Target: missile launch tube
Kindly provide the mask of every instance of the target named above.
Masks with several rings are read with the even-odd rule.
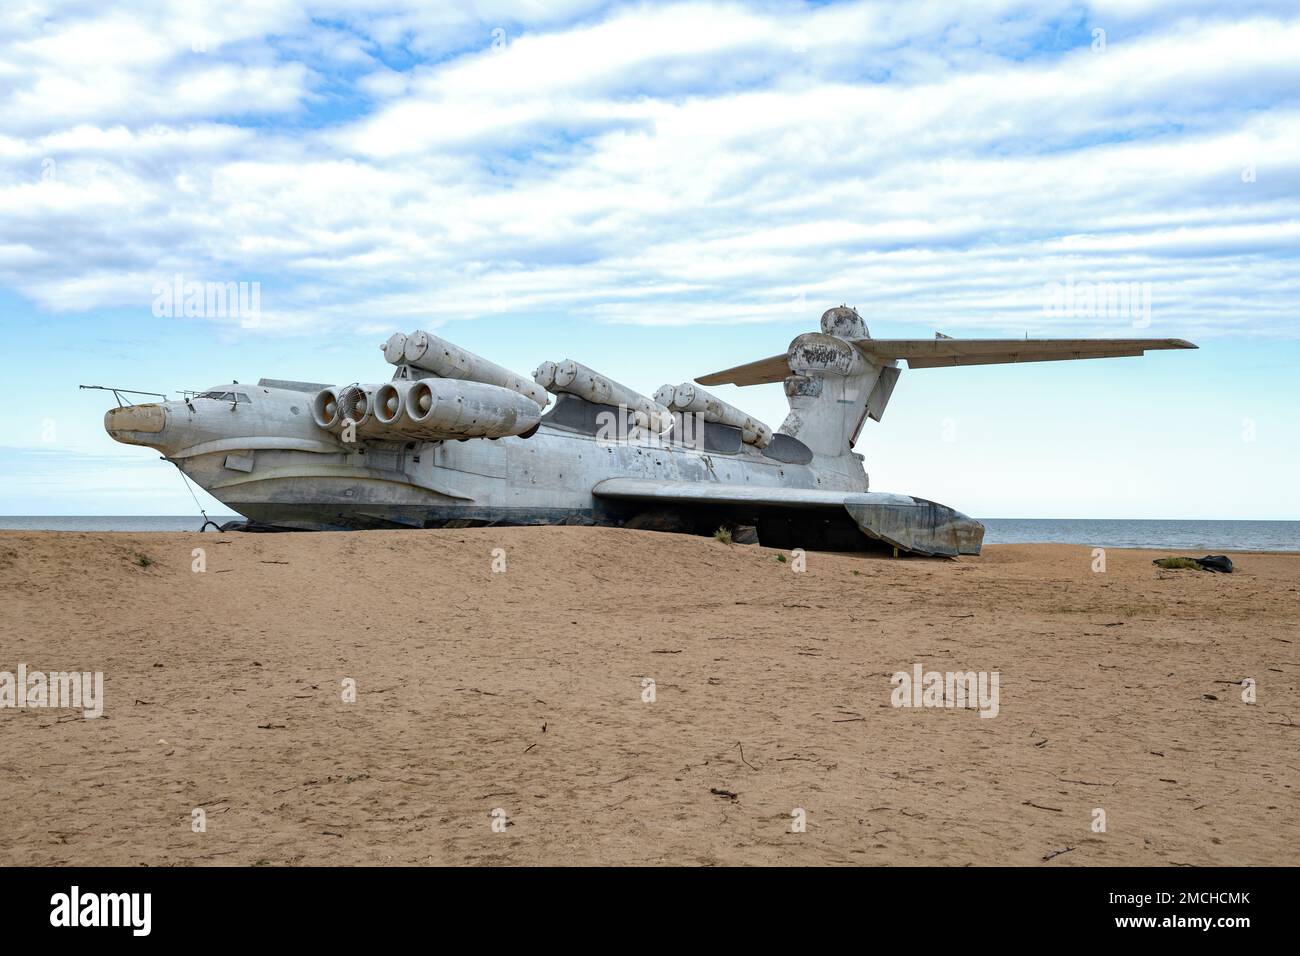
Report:
[[[556,364],[553,390],[577,395],[585,400],[599,404],[624,406],[630,410],[636,426],[662,434],[669,431],[672,426],[671,412],[663,405],[572,360]]]
[[[402,354],[400,361],[432,373],[443,379],[471,381],[512,390],[531,399],[543,409],[550,401],[546,389],[511,371],[434,335],[423,331],[416,331],[401,342]],[[388,340],[384,347],[385,358],[392,362],[390,355],[396,354],[399,333]]]
[[[533,376],[534,382],[549,392],[554,390],[557,367],[555,362],[545,361],[535,370]]]
[[[676,411],[698,413],[707,413],[710,395],[702,389],[695,386],[691,383],[684,383],[673,388],[669,406],[672,410]],[[706,416],[706,420],[715,422],[715,419]]]
[[[670,406],[674,411],[702,413],[706,421],[727,425],[741,430],[743,441],[763,448],[771,443],[773,434],[770,427],[737,408],[713,396],[694,383],[683,383],[674,390]]]
[[[404,333],[396,332],[381,347],[386,361],[394,365],[405,364],[404,353],[408,338]]]

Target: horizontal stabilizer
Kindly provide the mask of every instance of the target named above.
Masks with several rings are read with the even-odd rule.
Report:
[[[894,339],[868,339],[852,339],[854,345],[867,357],[876,361],[905,360],[910,368],[925,368],[1120,357],[1137,357],[1149,350],[1196,349],[1196,345],[1181,339]]]
[[[781,354],[699,377],[695,381],[702,385],[734,384],[739,386],[776,383],[784,380],[790,373],[787,353]]]
[[[865,357],[877,364],[905,360],[910,369],[1142,356],[1146,351],[1176,349],[1197,349],[1193,343],[1180,339],[956,339],[943,337],[931,339],[849,339]],[[781,382],[790,372],[787,355],[781,354],[699,377],[695,381],[702,385],[734,384],[740,386]]]

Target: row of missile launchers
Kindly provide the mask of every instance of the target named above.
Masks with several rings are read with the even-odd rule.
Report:
[[[663,436],[673,427],[674,413],[694,413],[709,421],[738,428],[744,442],[763,448],[773,440],[771,428],[692,383],[662,386],[651,399],[575,361],[545,362],[528,379],[425,331],[408,334],[396,333],[381,347],[388,362],[398,368],[395,379],[382,384],[356,384],[323,388],[312,400],[312,417],[320,428],[356,439],[432,441],[529,435],[536,429],[552,394],[571,394],[594,404],[624,408],[632,428]]]

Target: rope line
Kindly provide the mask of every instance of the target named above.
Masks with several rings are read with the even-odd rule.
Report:
[[[209,518],[198,499],[189,481],[183,471],[179,466],[177,466],[179,474],[185,487],[189,492],[197,508],[204,519],[204,522],[200,529],[200,533],[206,530],[207,525],[211,524],[220,531],[220,526]]]

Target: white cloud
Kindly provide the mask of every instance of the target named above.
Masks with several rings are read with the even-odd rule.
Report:
[[[1300,334],[1294,309],[1300,228],[1300,16],[1286,6],[1001,4],[959,11],[946,4],[847,3],[820,7],[694,3],[631,6],[478,4],[476,8],[254,2],[200,7],[154,3],[135,15],[70,4],[45,17],[8,13],[0,46],[0,281],[49,309],[148,308],[153,281],[173,275],[264,282],[262,331],[292,335],[312,327],[455,319],[495,310],[568,312],[604,321],[676,324],[788,318],[799,301],[811,320],[830,302],[855,301],[868,316],[929,327],[1068,331],[1042,317],[1042,286],[1069,277],[1152,282],[1167,334]],[[1092,52],[1091,26],[1105,22],[1107,50]]]

